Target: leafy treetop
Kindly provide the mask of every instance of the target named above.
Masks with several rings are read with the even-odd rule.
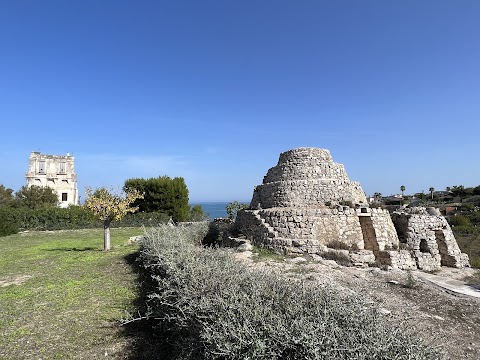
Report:
[[[7,188],[3,185],[0,185],[0,207],[3,207],[8,206],[12,203],[14,198],[13,195],[13,189]]]
[[[24,207],[32,209],[36,209],[44,207],[53,206],[58,206],[58,197],[55,191],[48,187],[32,186],[28,187],[23,185],[20,190],[16,192],[15,197],[15,205],[19,207]]]
[[[104,250],[106,251],[110,250],[110,223],[115,220],[121,220],[128,212],[134,212],[139,208],[130,206],[134,201],[143,197],[142,193],[135,189],[131,189],[124,194],[120,193],[116,193],[112,190],[102,187],[93,192],[91,188],[86,188],[86,194],[85,207],[93,212],[98,218],[104,222]]]
[[[235,219],[237,214],[240,210],[248,208],[248,206],[249,205],[240,203],[236,200],[232,202],[228,204],[227,203],[226,210],[229,219],[233,220]]]
[[[143,197],[143,195],[138,191],[134,189],[127,191],[124,196],[122,193],[117,193],[104,187],[92,191],[92,189],[88,187],[85,192],[86,194],[85,207],[92,211],[100,220],[110,223],[111,221],[120,220],[128,213],[137,211],[139,207],[129,207],[134,201]]]
[[[175,222],[188,221],[190,211],[189,200],[189,192],[183,177],[176,177],[172,179],[166,175],[161,177],[145,179],[141,178],[130,179],[125,182],[124,189],[126,191],[134,189],[144,194],[144,197],[135,201],[133,205],[138,207],[140,212],[162,212],[168,214]]]

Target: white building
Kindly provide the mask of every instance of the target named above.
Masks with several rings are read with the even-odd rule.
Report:
[[[39,152],[31,152],[29,159],[29,168],[26,174],[27,187],[35,186],[49,187],[57,193],[60,207],[68,207],[68,205],[78,205],[79,203],[77,184],[77,178],[74,169],[74,157],[68,153],[64,156],[42,154]]]

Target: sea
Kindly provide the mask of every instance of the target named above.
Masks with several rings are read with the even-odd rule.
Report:
[[[191,203],[190,205],[192,206],[197,205],[201,205],[204,212],[207,213],[210,219],[219,218],[224,218],[228,217],[228,215],[226,211],[226,206],[230,203],[228,202],[198,202],[196,203]]]

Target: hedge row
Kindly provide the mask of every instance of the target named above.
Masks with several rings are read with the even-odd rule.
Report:
[[[205,223],[186,228],[162,226],[147,232],[142,244],[141,259],[155,286],[149,295],[150,316],[159,320],[157,327],[159,337],[165,344],[165,357],[173,359],[437,359],[439,354],[419,342],[416,337],[404,328],[394,326],[384,321],[375,308],[356,297],[341,293],[331,287],[321,287],[313,281],[294,281],[271,271],[252,271],[236,261],[227,250],[200,247],[201,240],[208,230]]]
[[[0,236],[4,236],[25,230],[53,230],[70,229],[93,228],[102,227],[103,223],[92,215],[92,213],[81,207],[73,206],[68,208],[48,207],[39,209],[17,208],[0,208]],[[128,214],[124,219],[112,223],[112,227],[155,226],[166,223],[169,219],[168,215],[157,212],[155,213],[144,213]]]

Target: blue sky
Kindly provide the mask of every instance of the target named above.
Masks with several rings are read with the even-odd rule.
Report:
[[[280,0],[244,1],[0,1],[0,184],[18,190],[25,182],[29,153],[74,154],[80,192],[87,186],[120,186],[131,177],[184,176],[193,201],[250,201],[254,186],[261,183],[268,169],[277,163],[280,151],[307,146],[329,149],[335,161],[344,164],[351,179],[360,181],[366,193],[394,194],[405,184],[407,193],[455,185],[475,186],[480,184],[480,58],[480,2],[472,0],[372,1],[284,1]]]

